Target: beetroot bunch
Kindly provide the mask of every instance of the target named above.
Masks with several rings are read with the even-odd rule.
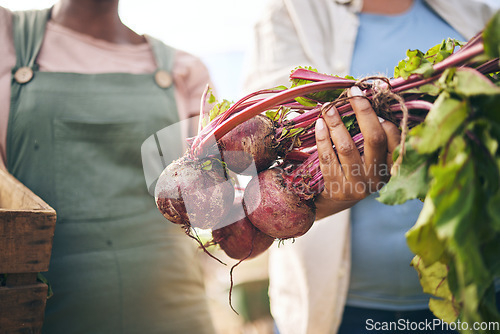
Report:
[[[415,50],[407,51],[407,57],[396,66],[394,78],[376,77],[355,79],[322,74],[312,69],[299,68],[290,73],[291,87],[279,87],[255,92],[230,105],[226,100],[209,111],[201,110],[200,130],[197,136],[188,140],[190,147],[182,158],[171,163],[161,175],[156,186],[155,197],[158,208],[168,220],[185,227],[187,231],[192,227],[213,230],[214,239],[230,256],[239,259],[255,256],[271,245],[270,239],[296,238],[306,233],[315,221],[315,199],[325,188],[319,164],[314,131],[315,122],[329,106],[336,107],[360,152],[363,153],[363,140],[345,90],[355,85],[361,88],[379,116],[400,126],[403,132],[403,144],[406,137],[406,131],[424,122],[436,99],[453,81],[453,73],[468,70],[478,76],[485,77],[498,71],[498,59],[485,56],[482,34],[463,45],[455,40],[446,40],[425,53]],[[235,201],[234,174],[253,175],[246,188],[241,201]],[[234,205],[243,216],[234,218]],[[237,237],[251,242],[228,242]]]
[[[408,246],[415,255],[412,264],[418,272],[424,291],[436,297],[430,299],[429,306],[438,318],[452,322],[458,319],[467,324],[500,321],[500,316],[496,308],[494,283],[500,276],[499,254],[500,245],[500,12],[485,27],[483,32],[464,44],[448,39],[425,52],[409,50],[406,58],[396,65],[393,77],[345,78],[320,73],[310,68],[299,68],[290,73],[291,87],[280,87],[254,92],[232,104],[224,100],[209,111],[201,110],[199,133],[196,137],[188,139],[189,148],[182,158],[171,163],[158,178],[155,195],[157,206],[167,219],[184,227],[190,236],[193,227],[212,230],[212,244],[217,244],[231,257],[240,261],[257,256],[271,246],[274,240],[300,237],[310,229],[316,217],[315,198],[326,188],[319,165],[314,129],[316,122],[330,106],[335,106],[359,151],[363,153],[364,143],[346,92],[351,86],[358,86],[370,102],[378,116],[399,126],[402,133],[402,139],[394,158],[396,167],[388,183],[380,191],[379,201],[393,206],[415,198],[424,200],[424,208],[415,225],[406,235]],[[241,196],[235,196],[237,174],[252,176]],[[486,330],[480,333],[497,333]]]

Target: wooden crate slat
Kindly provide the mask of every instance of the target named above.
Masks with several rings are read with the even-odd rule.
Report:
[[[48,270],[49,264],[55,225],[55,214],[45,211],[0,211],[0,273],[44,272]]]
[[[0,169],[0,209],[17,210],[41,210],[54,211],[52,208],[8,172],[1,168]]]
[[[0,334],[41,333],[45,309],[48,288],[46,284],[37,282],[36,277],[38,272],[48,271],[56,220],[56,212],[52,208],[6,171],[0,168],[0,274],[7,274],[6,285],[0,287]]]
[[[47,289],[47,285],[42,283],[16,287],[0,287],[0,333],[4,334],[25,333],[41,333],[44,317],[44,312],[46,304]]]

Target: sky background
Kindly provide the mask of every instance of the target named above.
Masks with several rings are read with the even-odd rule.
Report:
[[[252,27],[261,10],[265,0],[255,0],[249,1],[231,0],[121,0],[119,10],[122,21],[133,30],[141,34],[145,33],[160,39],[170,45],[187,51],[201,58],[208,67],[220,99],[236,100],[241,97],[242,72],[248,47],[252,34]],[[40,9],[52,6],[58,0],[0,0],[0,5],[11,10]]]

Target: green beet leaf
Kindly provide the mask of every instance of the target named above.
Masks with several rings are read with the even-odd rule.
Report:
[[[500,57],[500,10],[494,16],[488,23],[485,28],[483,32],[483,37],[485,53],[491,57],[496,58]]]
[[[468,106],[467,101],[457,99],[453,97],[447,92],[443,92],[437,99],[426,117],[425,121],[410,131],[410,144],[420,153],[431,153],[446,145],[450,139],[464,123],[468,114]]]
[[[428,194],[434,204],[435,209],[436,230],[440,239],[445,239],[455,236],[457,229],[465,226],[460,224],[464,218],[470,216],[475,209],[473,201],[476,189],[473,182],[475,174],[473,163],[470,158],[470,151],[465,140],[457,136],[447,148],[446,153],[441,155],[438,163],[431,166],[429,171],[432,182]]]
[[[406,54],[407,56],[405,59],[400,61],[394,70],[394,78],[401,77],[406,79],[412,74],[420,74],[426,78],[431,76],[434,70],[433,71],[432,63],[425,58],[424,54],[419,50],[408,50]]]
[[[424,56],[427,60],[433,64],[439,63],[440,62],[448,57],[455,51],[457,47],[461,47],[464,43],[452,38],[444,39],[443,42],[431,48],[426,52]]]
[[[450,82],[450,86],[456,94],[467,97],[487,95],[500,95],[500,87],[497,86],[476,70],[471,68],[458,68],[454,74],[452,81]]]
[[[438,96],[442,91],[442,89],[440,85],[434,82],[431,83],[416,87],[412,89],[408,89],[406,92],[410,94],[425,94],[429,96]]]
[[[429,49],[425,54],[419,50],[407,50],[406,54],[406,58],[400,61],[394,70],[394,78],[402,77],[406,79],[412,74],[419,74],[426,78],[430,77],[435,72],[432,65],[440,62],[450,56],[454,52],[457,47],[460,47],[464,44],[454,39],[448,38],[441,43]]]
[[[472,158],[475,164],[476,172],[476,176],[481,183],[481,192],[482,200],[486,203],[493,196],[497,193],[500,187],[500,170],[498,153],[500,134],[500,125],[485,119],[481,118],[470,123],[466,129],[465,133],[470,143],[472,150]]]
[[[424,202],[424,206],[415,225],[406,233],[406,238],[409,248],[414,254],[418,254],[419,258],[426,266],[430,266],[436,262],[441,260],[445,261],[445,246],[442,240],[439,239],[434,228],[434,220],[435,208],[433,202],[428,197]]]
[[[485,119],[488,123],[495,124],[498,126],[500,125],[500,94],[495,95],[491,95],[481,96],[471,98],[471,102],[475,108],[475,112]],[[496,138],[500,138],[500,134],[498,130],[495,136]]]
[[[448,323],[451,323],[456,321],[460,313],[460,306],[454,298],[449,288],[447,279],[448,273],[448,269],[444,263],[436,262],[431,265],[425,265],[419,256],[415,256],[412,261],[411,264],[418,272],[421,284],[424,292],[432,295],[438,298],[431,298],[429,302],[429,307],[436,317]]]
[[[482,207],[481,180],[475,168],[475,162],[465,139],[458,137],[451,143],[446,156],[440,164],[431,167],[430,172],[434,180],[428,194],[432,199],[436,209],[434,217],[436,234],[440,240],[444,240],[454,265],[457,285],[457,291],[459,299],[462,303],[462,319],[469,322],[485,320],[479,309],[480,301],[484,299],[486,291],[492,283],[493,278],[484,261],[481,251],[481,241],[484,236],[482,223],[485,217]]]
[[[384,204],[393,205],[401,204],[409,200],[417,198],[424,198],[428,190],[428,185],[429,181],[427,172],[429,164],[433,161],[433,156],[429,154],[419,154],[411,145],[407,145],[405,154],[403,158],[403,163],[398,169],[396,174],[392,176],[388,183],[379,191],[379,196],[377,200]],[[397,156],[398,152],[397,150],[394,155]]]
[[[500,233],[500,191],[498,191],[490,200],[487,207],[488,212],[491,218],[492,227],[498,232]]]
[[[414,71],[419,68],[422,64],[423,61],[425,61],[424,56],[423,58],[424,54],[421,51],[417,50],[408,50],[407,53],[407,58],[404,63],[404,70],[409,73]]]
[[[500,233],[497,231],[490,234],[486,242],[484,242],[482,247],[483,251],[483,257],[485,262],[490,270],[492,275],[499,277],[500,275],[500,256],[498,256],[500,253],[500,244],[498,241],[500,237]]]

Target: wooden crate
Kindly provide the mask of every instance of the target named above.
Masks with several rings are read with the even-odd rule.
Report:
[[[48,205],[11,175],[0,168],[0,274],[6,274],[5,284],[0,287],[0,334],[21,333],[40,333],[43,322],[48,286],[43,283],[37,282],[37,273],[48,271],[56,219],[56,212]]]

